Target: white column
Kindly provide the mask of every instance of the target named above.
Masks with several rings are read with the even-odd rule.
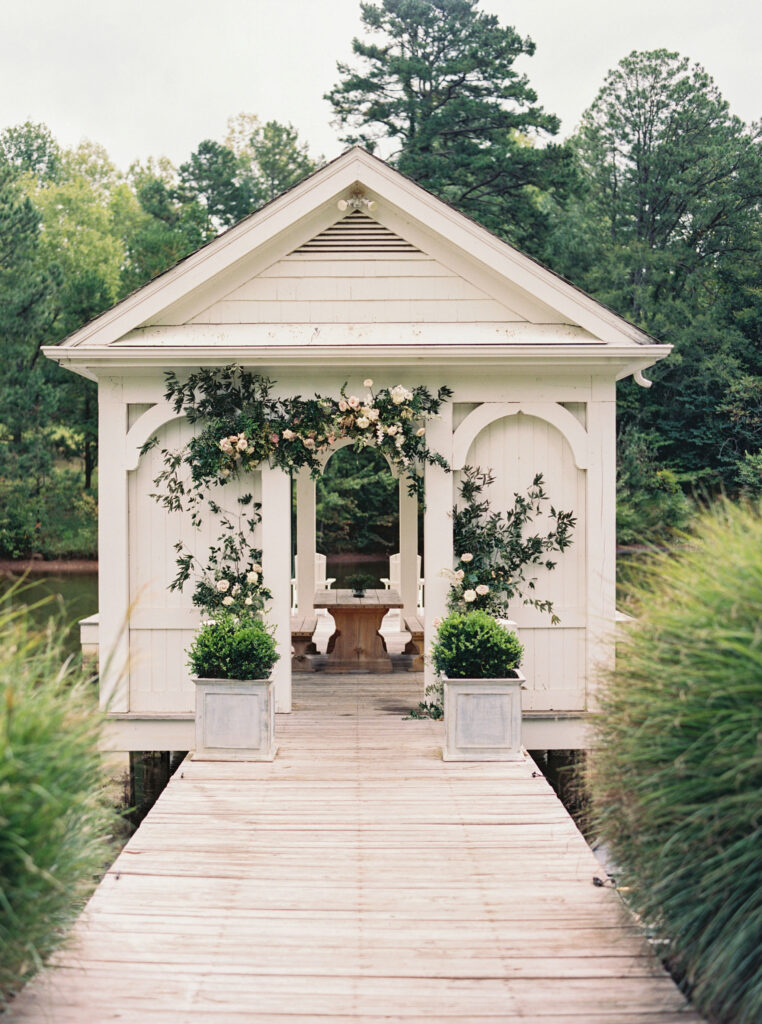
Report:
[[[614,666],[616,581],[616,415],[614,382],[593,380],[592,399],[587,408],[587,429],[590,440],[590,460],[587,475],[586,509],[587,516],[587,709],[595,710],[596,679]]]
[[[314,610],[316,535],[316,485],[307,468],[303,468],[296,474],[296,518],[298,570],[297,585],[297,604],[300,615],[310,615]]]
[[[440,467],[427,465],[425,471],[424,555],[425,571],[425,647],[426,653],[425,686],[434,682],[435,674],[430,661],[430,650],[435,631],[433,621],[446,615],[449,582],[438,574],[444,568],[451,569],[453,564],[452,508],[453,504],[453,475]],[[442,455],[450,464],[452,457],[452,405],[446,402],[442,407],[439,417],[431,421],[427,427],[427,445]]]
[[[101,455],[98,470],[99,544],[99,623],[98,627],[100,694],[100,708],[115,712],[129,712],[129,582],[128,497],[126,458],[127,408],[123,400],[121,379],[109,379],[99,381],[99,446]]]
[[[291,538],[291,479],[289,474],[281,469],[265,466],[261,471],[262,491],[262,520],[261,524],[263,580],[272,593],[272,599],[266,610],[266,621],[273,629],[280,658],[273,670],[275,686],[275,708],[277,712],[291,712],[291,645],[290,622]]]
[[[418,498],[408,492],[408,476],[402,475],[399,480],[399,539],[400,561],[400,590],[403,603],[403,615],[415,615],[417,607],[418,575],[417,563],[418,545]]]

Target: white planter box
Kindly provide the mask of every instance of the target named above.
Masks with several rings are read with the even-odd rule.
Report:
[[[442,758],[447,761],[499,761],[522,760],[521,737],[521,687],[527,680],[517,669],[515,677],[498,679],[444,679],[444,707],[445,745]]]
[[[272,679],[249,680],[207,679],[193,678],[196,688],[196,711],[195,724],[196,748],[192,758],[202,760],[230,760],[263,761],[273,760],[276,752],[274,741],[274,700]]]

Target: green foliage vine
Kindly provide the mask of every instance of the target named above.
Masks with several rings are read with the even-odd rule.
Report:
[[[221,537],[202,566],[181,540],[177,544],[177,573],[169,589],[182,589],[194,573],[198,577],[192,601],[205,612],[213,614],[223,611],[246,617],[255,616],[270,596],[262,578],[261,551],[253,546],[254,531],[261,520],[261,508],[249,492],[237,498],[237,509],[225,509],[214,496],[219,488],[266,464],[292,472],[306,467],[315,478],[321,474],[323,456],[339,440],[350,439],[356,451],[373,445],[406,477],[411,494],[422,494],[423,466],[428,463],[450,469],[445,459],[426,444],[426,423],[453,393],[445,386],[432,395],[423,385],[409,389],[402,385],[374,390],[371,378],[363,381],[364,394],[349,394],[345,383],[338,397],[275,397],[271,380],[234,364],[219,368],[204,368],[182,380],[172,371],[166,373],[166,397],[176,412],[183,414],[198,430],[178,452],[162,448],[163,468],[154,481],[159,490],[152,496],[168,510],[189,512],[193,527],[201,528],[206,509],[220,520]],[[159,444],[155,435],[144,444],[141,455]]]

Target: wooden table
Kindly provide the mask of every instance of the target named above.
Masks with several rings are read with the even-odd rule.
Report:
[[[352,590],[331,590],[315,592],[314,608],[326,608],[335,620],[336,630],[330,639],[327,650],[328,660],[326,670],[330,672],[363,672],[384,673],[393,672],[392,663],[379,630],[384,616],[390,609],[403,607],[402,599],[395,590],[365,590],[365,597],[352,597]]]

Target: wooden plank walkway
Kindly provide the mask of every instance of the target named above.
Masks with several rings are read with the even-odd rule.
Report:
[[[97,1024],[116,1020],[125,1024],[308,1024],[349,1021],[472,1024],[480,1021],[540,1024],[695,1024],[699,1021],[647,947],[614,891],[592,885],[599,866],[563,807],[532,764],[446,764],[441,761],[442,724],[400,718],[419,698],[411,676],[332,677],[316,674],[296,680],[297,710],[278,719],[279,755],[271,765],[186,762],[99,886],[63,954],[19,996],[8,1019],[19,1024]]]

